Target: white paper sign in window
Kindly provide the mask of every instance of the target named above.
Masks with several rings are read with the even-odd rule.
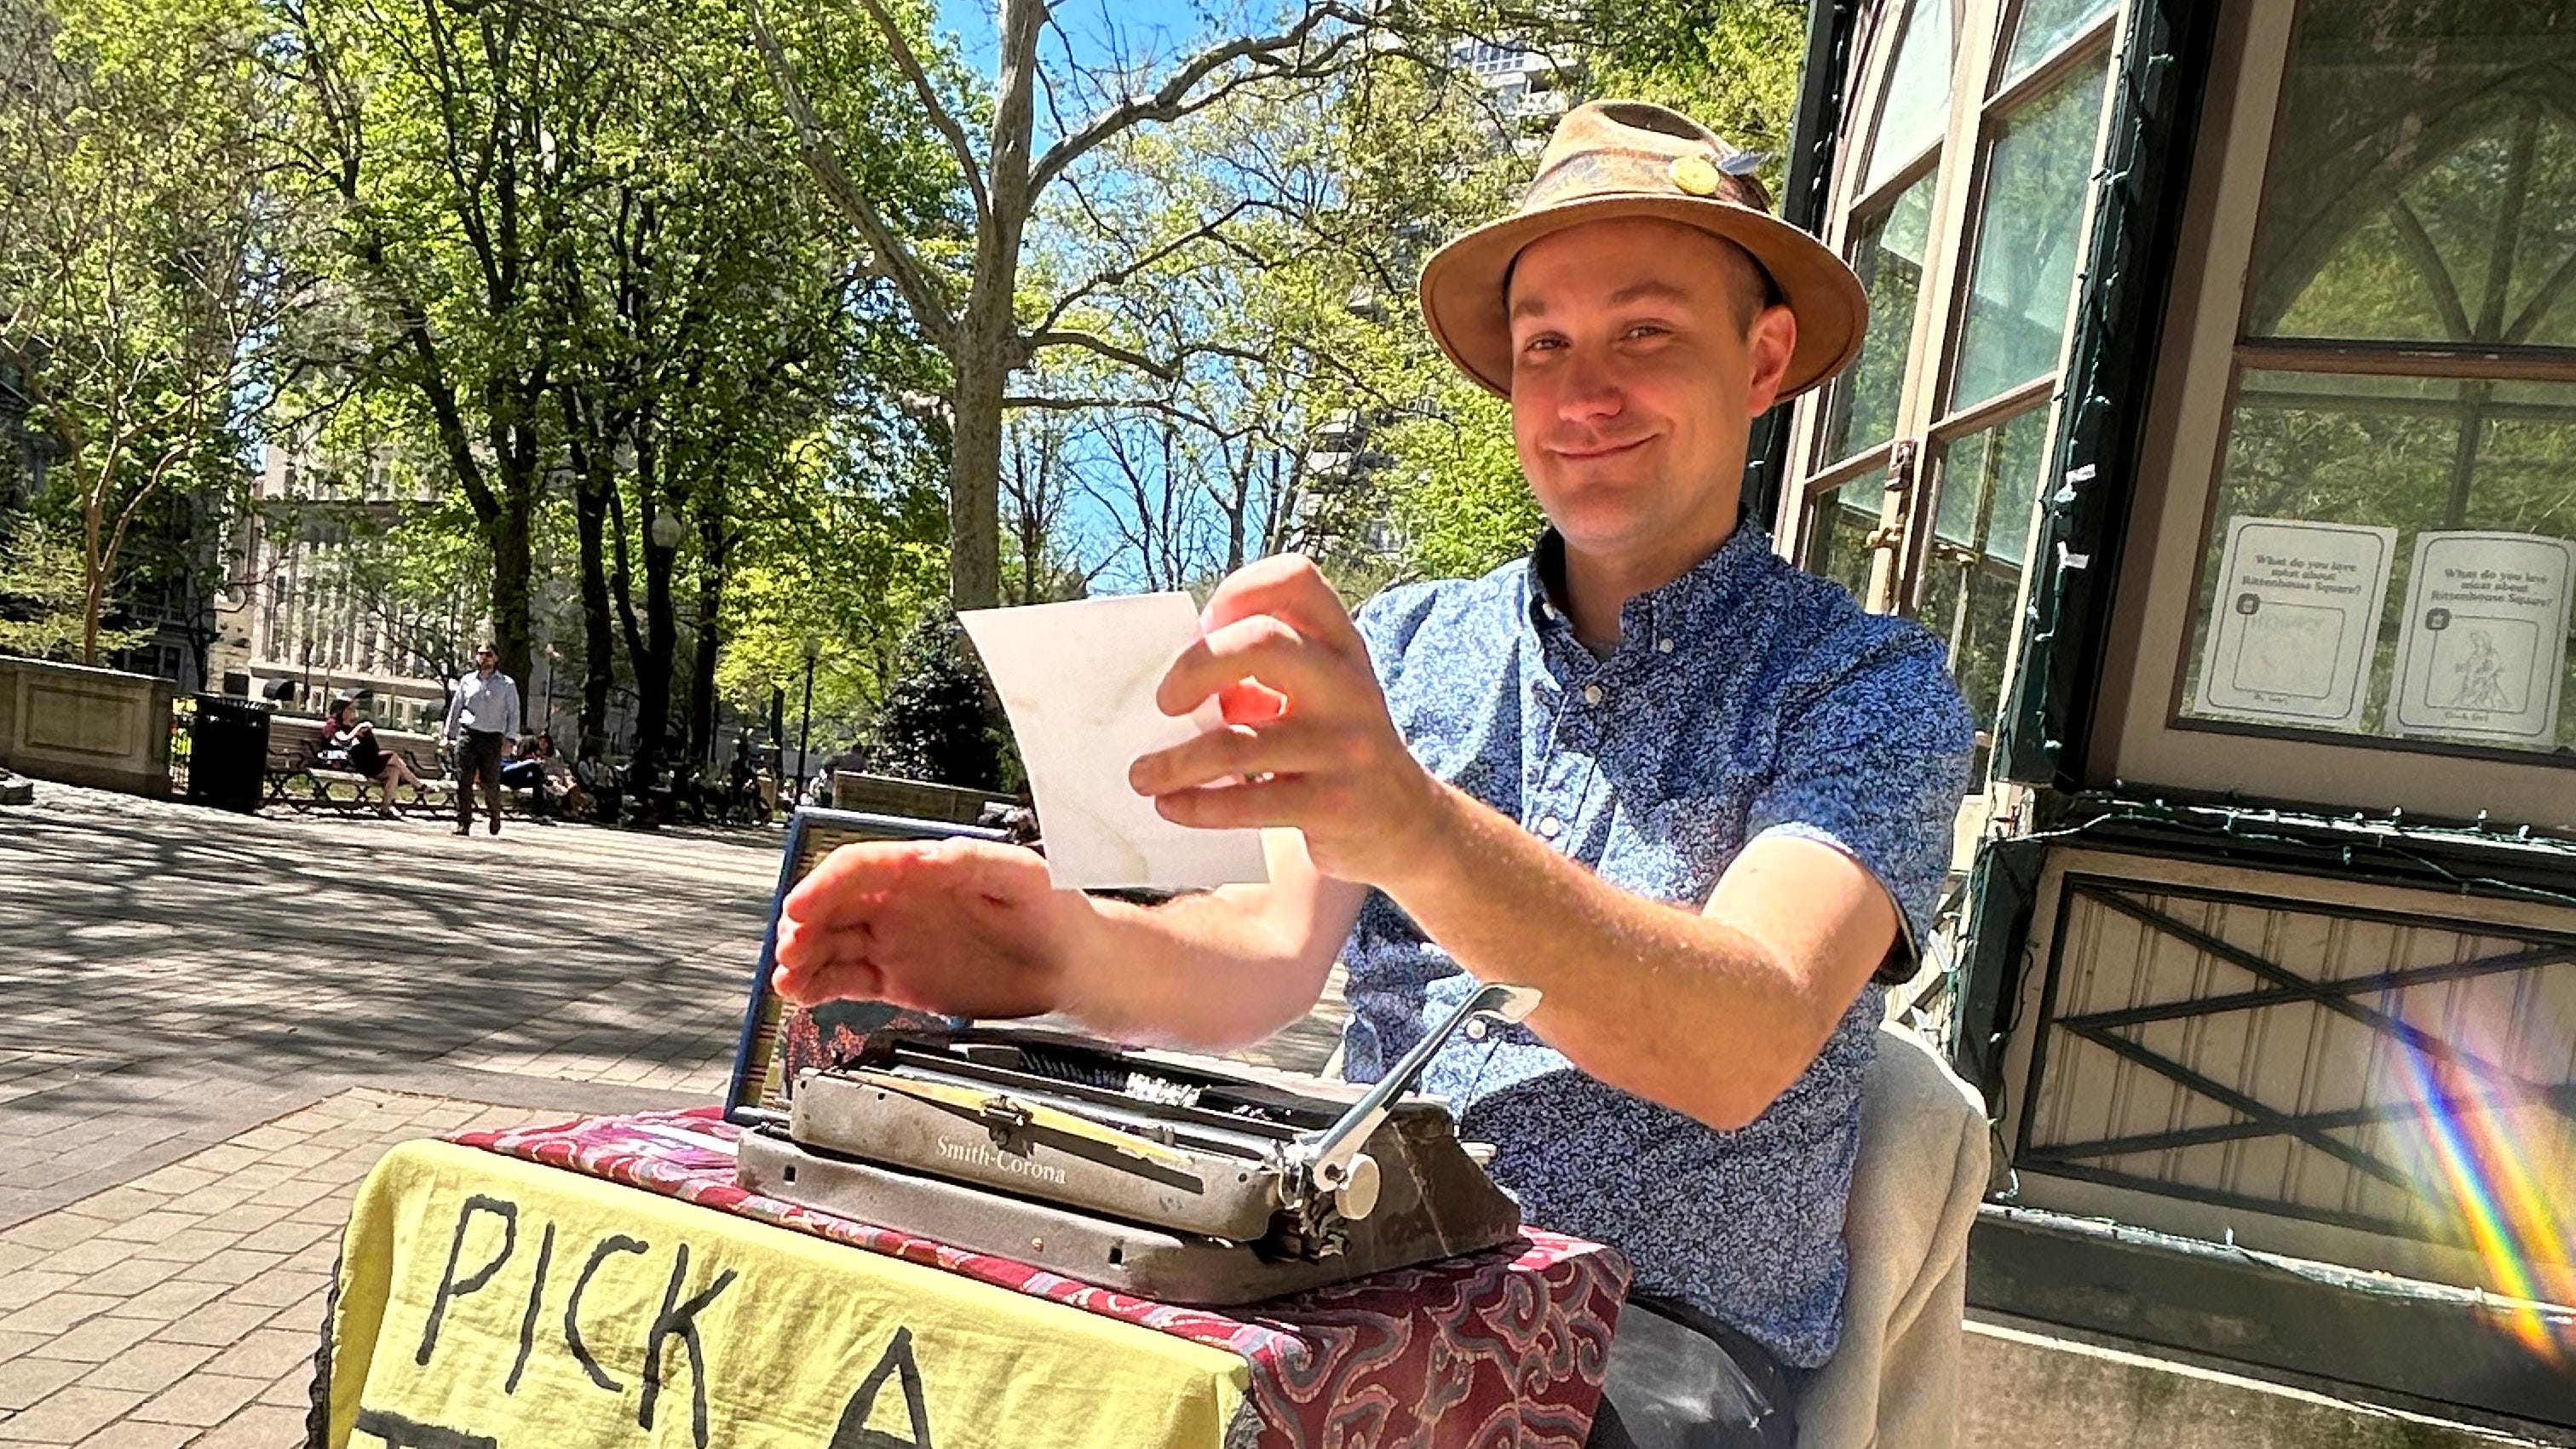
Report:
[[[2482,531],[2427,531],[2416,536],[2389,726],[2392,733],[2507,742],[2527,747],[2554,748],[2567,644],[2571,575],[2576,575],[2576,543],[2537,535]]]
[[[2391,528],[2238,516],[2229,521],[2199,684],[2198,712],[2295,723],[2312,728],[2358,730],[2368,694],[2368,670],[2395,553],[2396,531]]]

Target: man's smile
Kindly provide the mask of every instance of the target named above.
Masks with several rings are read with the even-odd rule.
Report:
[[[1577,444],[1548,444],[1548,451],[1568,460],[1585,461],[1616,456],[1630,452],[1653,440],[1653,434],[1621,442]]]

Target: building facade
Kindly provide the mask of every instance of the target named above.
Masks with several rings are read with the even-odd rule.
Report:
[[[247,676],[250,693],[317,711],[334,696],[366,692],[372,717],[403,728],[424,728],[443,720],[450,680],[465,667],[480,620],[462,587],[441,608],[408,599],[392,586],[382,542],[406,505],[435,501],[436,489],[418,470],[402,468],[392,447],[377,447],[350,466],[328,467],[314,451],[267,446],[231,553],[235,577],[219,615],[215,673]]]
[[[2001,1167],[1971,1253],[1972,1304],[2400,1396],[2576,1425],[2576,1207],[2576,650],[2576,2],[2555,0],[1824,0],[1817,5],[1786,210],[1838,248],[1868,286],[1873,314],[1859,362],[1775,431],[1767,509],[1788,556],[1940,635],[1981,726],[1979,780],[1961,808],[1956,970],[1925,995],[1961,1070],[1988,1095]]]

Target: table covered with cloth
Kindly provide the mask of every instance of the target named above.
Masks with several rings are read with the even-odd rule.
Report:
[[[1610,1249],[1533,1230],[1521,1245],[1226,1312],[1154,1303],[746,1192],[734,1184],[735,1127],[712,1110],[578,1120],[401,1145],[361,1184],[344,1237],[310,1429],[312,1449],[567,1449],[594,1444],[859,1449],[1065,1446],[1391,1449],[1395,1446],[1578,1449],[1587,1434],[1628,1272]]]

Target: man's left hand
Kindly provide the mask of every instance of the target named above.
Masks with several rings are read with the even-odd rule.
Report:
[[[1202,828],[1285,826],[1301,830],[1314,865],[1328,875],[1363,884],[1382,884],[1409,861],[1419,861],[1447,796],[1445,788],[1414,760],[1393,727],[1362,638],[1338,596],[1308,557],[1284,554],[1245,566],[1220,583],[1202,616],[1204,635],[1176,660],[1158,687],[1157,704],[1167,714],[1184,716],[1212,695],[1219,698],[1227,725],[1133,762],[1129,783],[1172,822]]]

